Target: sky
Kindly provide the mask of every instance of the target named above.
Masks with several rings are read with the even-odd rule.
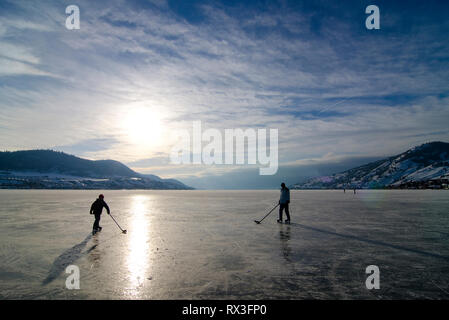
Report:
[[[292,184],[313,176],[334,173],[381,158],[401,153],[414,146],[431,141],[449,141],[449,3],[445,1],[198,1],[133,0],[87,1],[0,1],[0,145],[2,150],[54,149],[90,159],[114,159],[122,162],[138,172],[178,179],[196,188],[275,188],[283,181]],[[260,176],[257,165],[172,164],[169,156],[183,129],[191,130],[193,121],[200,121],[205,129],[273,128],[278,130],[279,171],[273,176]],[[380,11],[380,29],[368,30],[365,25],[367,5],[376,4]],[[67,30],[65,8],[76,4],[80,10],[80,29]]]

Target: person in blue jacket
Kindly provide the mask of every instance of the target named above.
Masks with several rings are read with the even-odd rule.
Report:
[[[290,190],[286,187],[285,183],[282,183],[281,186],[280,196],[279,205],[280,205],[279,212],[279,219],[276,221],[282,224],[283,212],[285,208],[286,218],[285,223],[290,223],[289,205],[290,201]]]

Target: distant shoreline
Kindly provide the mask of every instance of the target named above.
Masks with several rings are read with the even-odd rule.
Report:
[[[79,188],[12,188],[0,187],[0,190],[41,190],[50,191],[54,190],[65,191],[63,190],[72,191],[98,191],[102,190],[117,191],[279,191],[277,188],[273,189],[193,189],[195,188],[189,189],[138,189],[116,188],[112,189],[98,188],[93,189]],[[373,188],[371,189],[356,189],[357,192],[362,191],[408,191],[412,190],[419,191],[427,190],[438,191],[445,191],[449,190],[448,188],[442,189],[435,189],[429,188],[425,189],[407,188]],[[308,188],[306,189],[289,189],[292,191],[338,191],[343,193],[343,189],[330,189]],[[353,193],[353,189],[347,189],[345,192],[349,194]]]

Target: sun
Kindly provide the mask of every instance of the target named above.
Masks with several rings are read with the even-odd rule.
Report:
[[[140,148],[148,149],[162,144],[164,126],[163,126],[161,114],[154,108],[142,106],[132,106],[127,108],[122,120],[121,120],[123,128],[129,143],[135,145]]]

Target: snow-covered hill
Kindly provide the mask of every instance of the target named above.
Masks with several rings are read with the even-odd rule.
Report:
[[[429,183],[435,179],[444,180],[449,178],[449,143],[439,142],[431,142],[411,149],[401,154],[382,160],[377,161],[333,175],[313,178],[303,183],[299,183],[291,186],[294,189],[318,189],[351,188],[377,188],[411,186],[417,186],[424,183]]]
[[[30,151],[0,152],[0,188],[25,189],[192,189],[176,179],[163,179],[157,176],[137,173],[118,161],[106,160],[94,161],[80,158],[60,152],[48,150],[28,150]]]

